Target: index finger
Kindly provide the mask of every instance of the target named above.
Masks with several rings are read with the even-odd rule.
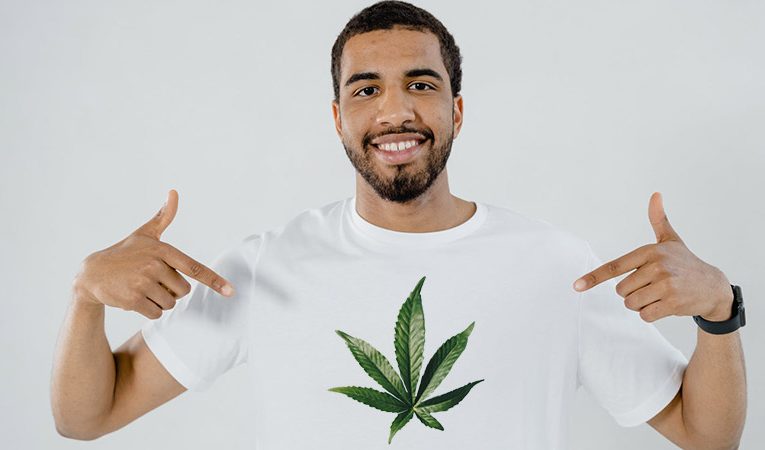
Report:
[[[234,288],[230,283],[211,269],[182,252],[168,243],[161,242],[161,255],[163,260],[170,266],[211,288],[225,296],[230,297],[234,294]]]
[[[605,263],[594,270],[580,277],[574,284],[574,289],[580,292],[591,288],[603,282],[638,268],[647,262],[649,249],[652,243],[638,248],[618,258]]]

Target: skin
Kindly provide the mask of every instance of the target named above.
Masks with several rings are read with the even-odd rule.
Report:
[[[454,227],[468,220],[475,213],[476,205],[450,194],[446,165],[453,140],[458,135],[462,125],[463,105],[461,96],[453,96],[448,75],[441,56],[439,42],[434,34],[395,27],[390,30],[378,30],[354,36],[347,41],[342,54],[339,100],[331,102],[336,131],[356,172],[357,211],[367,222],[392,230],[406,232],[433,232]],[[432,138],[423,147],[413,162],[395,165],[382,161],[369,143],[374,138],[403,131],[417,132]],[[380,77],[373,80],[361,80],[345,85],[352,74],[374,72]],[[405,72],[423,68],[435,71],[441,79],[428,75],[408,77]]]

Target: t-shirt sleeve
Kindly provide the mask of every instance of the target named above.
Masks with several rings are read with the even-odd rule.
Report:
[[[254,263],[260,241],[259,235],[251,235],[238,244],[220,253],[209,267],[229,281],[236,289],[233,297],[225,297],[207,286],[190,278],[192,289],[190,295],[177,301],[173,309],[164,311],[160,318],[147,321],[141,330],[144,339],[150,349],[163,366],[178,382],[191,391],[203,391],[208,389],[218,377],[232,368],[247,361],[248,351],[248,313],[251,300]]]
[[[627,427],[639,425],[652,418],[669,403],[681,387],[683,374],[688,362],[687,358],[663,337],[653,323],[644,322],[637,311],[629,310],[624,304],[624,299],[615,292],[618,279],[610,279],[581,293],[579,300],[579,340],[578,381],[615,420],[619,425]],[[587,267],[581,274],[590,272],[605,263],[594,254],[588,243]]]

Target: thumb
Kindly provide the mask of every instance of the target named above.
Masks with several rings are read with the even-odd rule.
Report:
[[[660,192],[654,192],[649,201],[649,220],[654,231],[658,243],[670,240],[674,240],[682,242],[682,240],[676,231],[674,230],[669,221],[663,207],[663,199]]]
[[[167,200],[160,210],[148,221],[140,227],[133,233],[137,234],[141,234],[149,236],[159,240],[162,234],[173,220],[177,212],[178,198],[178,193],[172,188],[168,193]]]

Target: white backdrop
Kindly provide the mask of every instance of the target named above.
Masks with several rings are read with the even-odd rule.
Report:
[[[69,299],[69,286],[82,258],[119,240],[157,212],[171,187],[180,193],[179,213],[162,238],[207,263],[223,249],[250,234],[279,226],[301,211],[354,194],[354,172],[331,125],[330,46],[346,21],[369,2],[332,2],[138,1],[133,2],[0,0],[0,281],[5,290],[1,320],[0,447],[18,449],[251,448],[242,430],[250,426],[244,370],[235,368],[206,393],[187,393],[112,434],[90,443],[67,440],[56,433],[49,405],[49,383],[54,345]],[[697,256],[722,269],[733,283],[742,285],[750,323],[741,332],[747,358],[749,409],[742,449],[763,447],[764,400],[763,246],[765,146],[765,1],[705,1],[451,2],[417,1],[446,24],[463,52],[465,122],[448,164],[452,192],[465,199],[501,205],[568,229],[589,240],[602,259],[613,259],[655,239],[647,215],[649,196],[660,190],[670,222]],[[622,429],[583,391],[579,391],[572,449],[667,449],[676,448],[647,425]],[[695,344],[696,326],[690,317],[669,317],[655,324],[690,359]],[[106,318],[107,336],[115,349],[147,320],[135,313],[109,309]]]

